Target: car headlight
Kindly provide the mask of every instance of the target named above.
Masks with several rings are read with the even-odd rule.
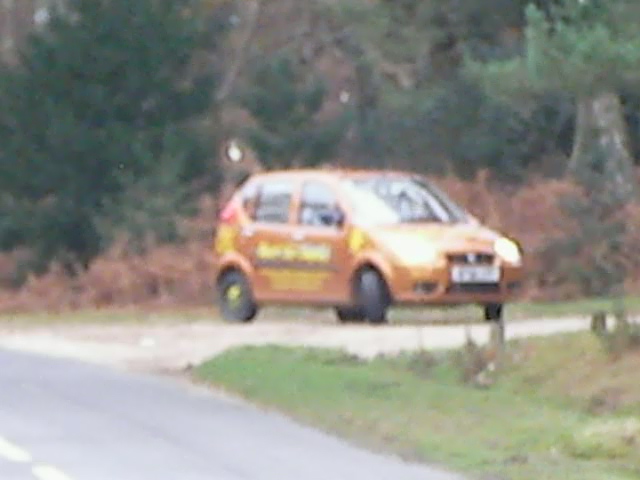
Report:
[[[409,237],[405,238],[401,238],[387,239],[386,244],[401,264],[409,266],[427,265],[435,263],[439,257],[439,251],[429,242],[416,238]]]
[[[494,249],[497,255],[501,257],[501,259],[509,263],[514,264],[520,264],[522,260],[522,255],[519,246],[513,241],[507,238],[501,238],[495,241]]]

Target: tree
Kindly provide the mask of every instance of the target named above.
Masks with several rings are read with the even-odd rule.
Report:
[[[238,35],[238,39],[236,43],[235,55],[225,76],[225,79],[217,93],[216,98],[221,101],[231,95],[235,83],[245,65],[249,50],[257,30],[258,22],[261,13],[262,3],[258,0],[243,0],[239,2],[239,8],[242,12],[242,17],[246,25]]]
[[[471,50],[476,57],[493,59],[503,57],[517,48],[520,29],[524,27],[524,9],[531,0],[494,0],[490,2],[480,0],[354,0],[341,2],[335,7],[345,25],[356,33],[366,54],[376,65],[379,71],[397,87],[406,90],[447,79],[456,74],[463,59],[463,50]]]
[[[54,10],[47,25],[33,37],[22,53],[21,66],[4,70],[0,76],[0,96],[3,107],[0,117],[0,192],[0,217],[11,218],[11,227],[0,231],[0,245],[5,248],[28,246],[38,255],[42,265],[54,258],[86,265],[105,245],[101,232],[104,217],[119,217],[112,211],[130,188],[136,189],[139,181],[149,183],[149,177],[167,171],[166,161],[173,163],[173,186],[162,183],[165,188],[177,188],[204,169],[204,156],[193,130],[193,121],[210,108],[214,77],[208,72],[200,72],[194,66],[193,57],[201,48],[214,46],[203,38],[196,0],[68,0],[64,10]],[[132,208],[143,209],[146,202],[141,200]],[[149,193],[162,196],[161,190]]]
[[[356,72],[354,99],[357,107],[358,144],[354,150],[369,163],[375,161],[383,165],[403,159],[414,164],[410,167],[437,173],[450,172],[473,177],[478,169],[489,168],[505,180],[522,180],[528,170],[547,155],[552,156],[563,147],[565,125],[560,120],[573,114],[573,107],[565,101],[557,101],[558,95],[550,95],[540,99],[526,116],[512,105],[505,105],[491,97],[462,74],[463,52],[468,51],[477,59],[492,60],[506,58],[518,51],[525,22],[525,7],[529,0],[464,0],[350,0],[336,4],[334,14],[339,19],[334,30],[337,45],[352,59]]]
[[[308,72],[288,54],[282,53],[274,58],[259,63],[253,71],[248,86],[240,97],[240,105],[249,112],[253,118],[255,125],[246,129],[245,135],[248,143],[257,153],[261,162],[269,168],[276,167],[285,168],[295,166],[312,166],[332,157],[337,149],[349,123],[349,112],[327,119],[320,119],[326,96],[325,85],[318,76]]]
[[[640,77],[640,34],[636,28],[640,17],[640,6],[632,0],[563,0],[545,10],[532,5],[527,8],[526,42],[523,54],[513,59],[480,64],[469,61],[469,72],[481,80],[493,95],[519,99],[544,92],[564,92],[573,96],[577,105],[576,132],[568,172],[579,177],[587,174],[595,151],[603,152],[606,161],[604,174],[600,177],[623,197],[628,197],[635,191],[628,134],[619,93],[625,87],[636,84]]]
[[[8,62],[13,62],[16,58],[16,52],[33,27],[34,20],[37,10],[36,0],[8,0],[0,3],[0,20],[2,27],[0,34],[0,44],[1,54],[4,60]]]
[[[631,258],[625,244],[629,231],[629,223],[627,219],[626,200],[613,189],[601,187],[607,180],[602,176],[606,174],[607,155],[597,144],[591,155],[588,166],[582,173],[580,178],[582,190],[560,198],[560,206],[564,215],[564,230],[561,236],[550,239],[545,247],[540,253],[541,267],[548,273],[546,277],[547,284],[541,287],[551,289],[564,285],[570,285],[577,290],[576,293],[590,297],[599,297],[619,294],[624,291],[624,283],[630,271]]]

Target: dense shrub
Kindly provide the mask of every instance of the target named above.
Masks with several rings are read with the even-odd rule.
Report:
[[[22,50],[20,66],[0,69],[0,226],[0,251],[28,247],[32,258],[21,267],[25,271],[42,271],[54,260],[70,270],[86,266],[111,243],[114,230],[154,236],[164,240],[176,237],[173,223],[188,205],[191,182],[203,176],[212,155],[209,132],[202,136],[202,119],[215,110],[211,97],[217,76],[211,68],[197,69],[198,56],[205,52],[213,53],[222,37],[218,31],[206,35],[194,0],[163,1],[153,0],[65,1],[65,9],[54,9],[48,25],[35,33]]]
[[[593,315],[591,321],[591,330],[600,341],[605,351],[612,359],[617,360],[630,351],[640,351],[640,324],[630,319],[627,313],[624,309],[618,309],[614,314],[612,319],[607,316],[605,312],[599,312]]]
[[[59,265],[53,264],[46,275],[30,276],[19,290],[8,288],[9,282],[0,285],[0,311],[11,312],[44,310],[53,311],[88,308],[139,306],[158,307],[162,306],[207,305],[213,301],[213,261],[210,235],[216,207],[212,199],[207,196],[200,201],[200,216],[181,225],[188,234],[189,240],[179,244],[148,247],[143,254],[137,254],[137,241],[133,244],[122,239],[114,244],[109,251],[94,260],[86,271],[71,279]],[[19,263],[8,256],[0,257],[0,282],[4,276],[11,278],[9,265]]]
[[[556,180],[539,180],[525,186],[507,188],[493,182],[485,172],[472,181],[464,181],[451,177],[433,179],[454,198],[487,224],[521,240],[526,253],[528,273],[524,298],[535,300],[553,300],[573,298],[595,293],[592,283],[580,281],[582,274],[575,272],[598,264],[610,268],[624,265],[624,286],[628,292],[634,291],[640,283],[640,205],[628,205],[618,210],[616,218],[624,219],[627,226],[616,239],[617,247],[612,250],[608,245],[609,239],[598,234],[590,235],[580,216],[574,218],[564,206],[567,199],[589,206],[584,190],[572,184]],[[0,259],[0,311],[79,308],[138,305],[159,306],[208,306],[213,298],[213,256],[210,237],[215,217],[216,203],[213,198],[205,197],[200,203],[200,215],[184,226],[189,233],[184,244],[151,248],[139,256],[126,242],[121,241],[106,254],[93,261],[88,270],[72,280],[60,268],[53,266],[47,275],[30,278],[20,290],[10,290],[11,269],[17,263],[6,256]],[[573,250],[556,247],[569,242]],[[596,278],[602,273],[596,269],[593,274]]]

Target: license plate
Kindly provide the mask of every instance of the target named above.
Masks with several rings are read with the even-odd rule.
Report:
[[[466,284],[473,283],[499,283],[501,276],[501,271],[499,267],[495,266],[453,266],[451,272],[451,280],[456,283],[462,283]]]

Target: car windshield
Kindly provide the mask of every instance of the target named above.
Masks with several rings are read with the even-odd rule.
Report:
[[[353,208],[355,221],[362,224],[375,225],[412,223],[458,223],[470,221],[469,215],[442,192],[432,185],[421,179],[410,176],[373,176],[361,178],[353,178],[345,180],[345,185]]]

